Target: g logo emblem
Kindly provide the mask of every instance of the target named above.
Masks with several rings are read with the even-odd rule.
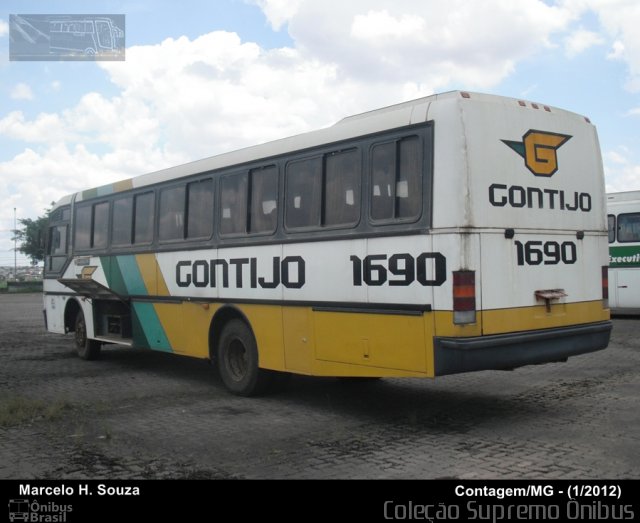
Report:
[[[542,176],[551,177],[558,169],[557,150],[572,137],[572,136],[535,130],[529,130],[523,137],[523,142],[518,142],[506,140],[500,140],[525,159],[525,166],[536,176]]]

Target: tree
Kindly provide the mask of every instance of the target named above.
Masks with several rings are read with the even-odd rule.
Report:
[[[14,231],[15,234],[14,239],[21,244],[17,250],[30,258],[33,265],[35,265],[39,262],[44,260],[45,252],[45,241],[48,223],[48,212],[44,215],[34,220],[29,218],[19,220],[21,227]]]

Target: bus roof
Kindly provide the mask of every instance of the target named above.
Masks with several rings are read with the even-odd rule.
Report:
[[[346,117],[329,127],[240,149],[134,177],[110,184],[78,192],[75,199],[79,201],[152,185],[163,182],[233,166],[277,157],[287,153],[308,149],[357,137],[427,121],[430,104],[448,101],[477,101],[517,105],[557,113],[563,113],[583,119],[582,116],[557,108],[507,97],[462,91],[451,91],[421,98]],[[68,195],[57,202],[54,208],[71,202],[73,195]]]
[[[635,191],[627,191],[623,192],[607,193],[607,203],[617,202],[640,201],[640,189]]]

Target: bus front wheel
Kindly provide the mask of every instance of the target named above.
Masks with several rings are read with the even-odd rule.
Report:
[[[220,377],[227,389],[233,393],[242,396],[254,396],[265,392],[272,380],[272,372],[259,368],[257,343],[251,330],[245,322],[239,319],[232,319],[224,326],[219,340],[217,354],[217,361]]]
[[[75,323],[75,343],[77,352],[80,358],[87,360],[94,360],[98,358],[100,354],[101,346],[100,342],[88,338],[86,324],[83,312],[79,309]]]

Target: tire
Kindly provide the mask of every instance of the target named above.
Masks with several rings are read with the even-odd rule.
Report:
[[[273,379],[273,373],[259,368],[258,350],[254,335],[248,325],[240,319],[232,319],[226,323],[222,331],[217,348],[217,364],[220,377],[227,389],[234,394],[242,396],[255,396],[266,392]]]
[[[79,310],[75,322],[75,342],[77,354],[81,359],[88,360],[95,360],[99,358],[101,349],[101,343],[96,340],[87,339],[87,332],[85,319],[82,310]]]

